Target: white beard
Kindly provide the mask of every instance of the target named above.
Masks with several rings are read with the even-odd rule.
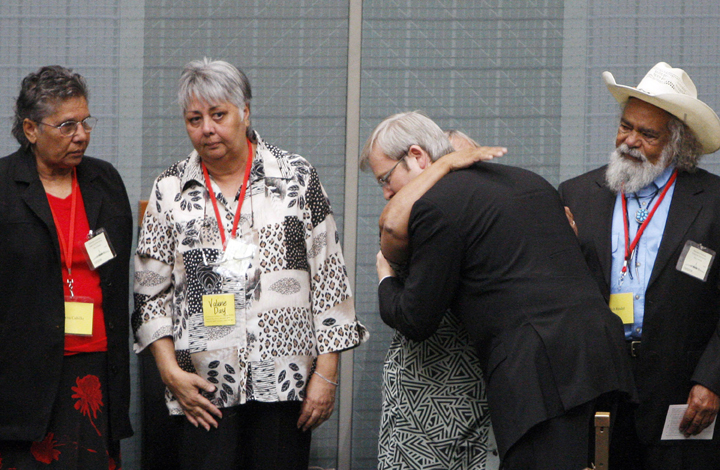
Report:
[[[626,144],[622,144],[613,151],[610,156],[610,161],[606,173],[606,181],[610,189],[616,193],[623,191],[627,194],[634,193],[647,186],[663,173],[669,161],[672,157],[669,150],[669,145],[664,148],[656,164],[651,163],[642,152],[636,149],[630,149]],[[639,162],[627,157],[623,157],[623,153],[640,160]]]

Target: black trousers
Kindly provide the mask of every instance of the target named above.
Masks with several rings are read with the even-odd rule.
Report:
[[[183,417],[185,421],[182,433],[182,445],[180,451],[181,470],[265,470],[269,469],[284,470],[308,470],[311,433],[300,430],[296,427],[302,402],[288,402],[266,403],[252,401],[243,405],[222,409],[223,418],[219,420],[219,428],[208,431],[201,427],[196,428]]]
[[[587,467],[589,460],[590,430],[595,408],[595,400],[574,408],[562,415],[540,423],[532,428],[516,443],[507,452],[501,464],[501,470],[580,470]]]

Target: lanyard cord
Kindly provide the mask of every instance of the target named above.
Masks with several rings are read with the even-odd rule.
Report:
[[[625,257],[622,269],[623,277],[627,270],[627,265],[639,241],[642,234],[652,218],[655,212],[663,200],[667,192],[674,182],[677,176],[677,168],[671,176],[649,214],[638,230],[631,244],[629,238],[629,224],[627,212],[627,198],[624,192],[622,194],[623,218],[624,222],[625,246]]]
[[[242,185],[231,233],[231,238],[235,238],[239,222],[241,210],[245,196],[247,184],[251,170],[253,157],[253,150],[252,145],[249,139],[247,139],[248,149],[248,157]],[[223,248],[226,248],[226,237],[224,227],[222,223],[217,201],[210,179],[208,171],[204,163],[201,161],[205,182],[209,192],[218,224],[222,242]]]
[[[59,240],[61,249],[65,259],[65,265],[68,273],[66,281],[68,285],[71,297],[74,297],[73,290],[73,282],[71,269],[73,260],[74,236],[76,219],[77,197],[79,190],[76,173],[76,168],[73,168],[71,198],[71,208],[69,230],[69,240],[66,242],[57,217],[50,203],[50,207],[53,220]]]

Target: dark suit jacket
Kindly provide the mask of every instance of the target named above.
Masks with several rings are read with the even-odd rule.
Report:
[[[716,393],[720,393],[720,291],[720,260],[715,258],[706,283],[676,270],[676,264],[687,240],[691,240],[720,253],[720,178],[703,170],[692,174],[679,172],[663,236],[654,267],[647,287],[642,337],[642,348],[635,378],[640,398],[640,406],[637,412],[637,431],[645,443],[655,443],[659,441],[669,404],[686,404],[690,389],[694,383],[702,384]],[[579,231],[579,238],[585,258],[606,300],[609,301],[610,287],[612,215],[616,197],[606,186],[604,177],[606,166],[562,183],[560,189],[562,200],[573,212]]]
[[[469,169],[450,173],[415,203],[411,214],[409,275],[404,285],[395,277],[381,281],[379,291],[381,316],[385,322],[413,340],[422,340],[433,332],[449,306],[464,323],[480,357],[486,382],[490,412],[501,456],[534,425],[562,414],[607,392],[622,390],[632,394],[633,388],[628,360],[622,349],[624,345],[621,322],[608,308],[588,271],[575,236],[568,223],[556,191],[542,178],[525,170],[492,163],[480,163]]]
[[[44,437],[58,388],[64,351],[64,297],[59,244],[48,201],[37,172],[34,156],[28,152],[19,151],[0,160],[0,385],[0,440],[40,440]],[[108,163],[85,156],[77,169],[78,180],[91,229],[104,228],[117,254],[116,258],[99,267],[108,345],[108,397],[102,397],[110,416],[110,437],[115,440],[132,435],[128,416],[129,398],[129,296],[129,262],[133,228],[131,212],[125,188],[117,171]]]

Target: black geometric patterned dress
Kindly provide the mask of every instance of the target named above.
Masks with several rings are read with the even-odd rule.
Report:
[[[396,331],[385,361],[383,375],[383,397],[379,444],[378,470],[441,470],[495,470],[499,468],[499,458],[491,426],[484,382],[478,360],[464,328],[455,315],[448,312],[434,335],[422,342],[411,341]]]

